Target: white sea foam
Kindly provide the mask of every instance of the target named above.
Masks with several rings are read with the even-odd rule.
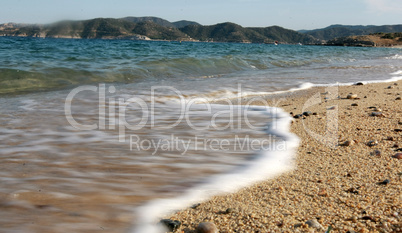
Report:
[[[154,225],[158,219],[165,215],[169,214],[176,210],[188,207],[192,204],[202,201],[204,201],[213,196],[229,192],[233,192],[257,182],[272,178],[293,168],[293,161],[299,142],[298,137],[289,132],[291,117],[279,108],[264,107],[258,106],[253,107],[254,111],[267,115],[275,119],[270,124],[266,133],[273,135],[285,142],[285,147],[281,150],[263,150],[252,160],[245,162],[241,167],[229,173],[213,176],[208,179],[202,184],[194,188],[188,190],[182,195],[176,198],[155,200],[141,207],[137,208],[136,213],[138,214],[141,225],[131,231],[135,233],[141,233],[145,232],[152,233],[157,233],[164,232],[161,226]],[[273,142],[275,145],[277,142]]]
[[[212,92],[198,96],[190,100],[195,102],[196,103],[206,103],[223,101],[233,99],[243,98],[257,96],[261,96],[274,95],[305,90],[315,86],[314,84],[310,83],[306,82],[308,83],[303,83],[298,86],[299,87],[292,88],[288,90],[277,91],[267,92],[261,92],[245,91],[239,90],[235,91],[231,90],[223,90]]]
[[[35,110],[38,104],[35,100],[29,99],[24,99],[20,101],[21,105],[22,106],[18,106],[21,108],[27,111],[31,111]]]
[[[402,55],[399,54],[395,54],[395,55],[387,57],[384,59],[388,59],[397,60],[402,59]]]
[[[391,75],[401,75],[402,74],[402,70],[398,70],[398,71],[391,73]]]
[[[382,83],[395,82],[401,80],[402,80],[402,76],[395,76],[388,79],[380,80],[382,79],[374,80],[364,81],[360,81],[360,83],[367,84]],[[356,84],[357,82],[339,83],[338,81],[337,83],[325,84],[313,84],[312,87],[321,87],[338,86],[350,86]],[[396,71],[398,72],[391,73],[391,75],[395,75],[402,74],[402,71]]]

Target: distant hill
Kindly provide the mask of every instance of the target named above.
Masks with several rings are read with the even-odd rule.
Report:
[[[152,22],[161,26],[166,27],[176,27],[174,24],[164,19],[156,17],[126,17],[120,19],[123,20],[135,23],[148,22]]]
[[[277,26],[270,26],[272,27],[258,28],[248,28],[255,31],[272,41],[275,41],[293,43],[313,44],[317,43],[317,39],[309,35],[307,35],[291,30],[287,29]]]
[[[352,36],[359,35],[365,35],[382,32],[385,33],[402,32],[402,25],[388,25],[378,26],[370,25],[366,26],[358,25],[354,26],[350,25],[332,25],[326,28],[311,30],[304,30],[298,31],[305,34],[310,35],[317,39],[326,41],[331,40],[335,38]]]
[[[137,23],[132,31],[132,33],[139,35],[143,35],[149,37],[150,39],[165,40],[190,40],[190,38],[186,34],[175,28],[165,27],[149,21],[144,21],[146,22]]]
[[[313,37],[291,30],[282,28],[277,26],[262,28],[245,28],[239,25],[229,22],[208,26],[203,26],[195,22],[189,21],[180,21],[172,23],[157,17],[127,17],[122,19],[105,18],[101,18],[79,21],[64,21],[46,25],[26,25],[8,24],[0,25],[0,35],[7,36],[42,37],[58,38],[113,39],[151,39],[155,40],[200,41],[231,42],[262,43],[272,43],[275,41],[282,43],[313,43],[316,41]]]
[[[209,41],[232,42],[266,43],[273,43],[274,41],[278,41],[282,43],[314,43],[316,40],[310,36],[291,30],[276,26],[269,27],[263,28],[245,28],[239,25],[233,23],[227,22],[228,23],[223,23],[209,26],[191,25],[185,27],[180,29],[180,30],[188,35],[201,41]]]
[[[402,25],[366,26],[336,25],[332,25],[326,28],[299,32],[283,28],[278,26],[262,27],[243,27],[237,24],[229,22],[206,26],[201,25],[196,22],[183,20],[175,22],[170,22],[161,18],[155,17],[126,17],[121,19],[107,18],[97,18],[88,20],[74,21],[63,21],[52,24],[43,25],[31,24],[16,24],[10,23],[4,24],[0,24],[0,36],[7,36],[63,38],[104,39],[123,39],[146,40],[161,40],[194,41],[233,42],[254,43],[272,43],[274,42],[294,44],[298,43],[307,44],[325,44],[326,42],[335,38],[344,38],[357,35],[366,35],[376,33],[385,33],[402,32]],[[341,44],[342,40],[332,42]]]
[[[135,23],[148,22],[150,22],[149,21],[164,27],[179,28],[181,28],[190,25],[200,25],[200,24],[196,22],[183,20],[175,22],[170,22],[164,19],[156,17],[126,17],[124,18],[120,18],[123,20]]]
[[[256,32],[248,29],[236,24],[232,23],[223,23],[209,26],[191,25],[181,28],[181,31],[193,38],[195,38],[201,41],[208,41],[229,42],[255,42],[260,43],[264,42],[264,37]]]
[[[46,25],[25,25],[21,27],[15,26],[4,27],[0,25],[0,35],[9,36],[37,37],[60,38],[106,39],[143,39],[166,40],[188,40],[188,36],[183,33],[179,30],[175,28],[165,27],[150,21],[143,21],[138,23],[134,23],[127,20],[107,18],[98,18],[94,19],[81,21],[64,21]]]
[[[197,25],[201,26],[202,25],[198,23],[193,21],[181,20],[182,21],[178,21],[171,23],[177,28],[182,28],[189,25]]]

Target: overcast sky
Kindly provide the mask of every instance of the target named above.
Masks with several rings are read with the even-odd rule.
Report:
[[[233,22],[248,27],[252,26],[261,27],[276,25],[295,30],[322,28],[333,24],[368,25],[402,24],[402,0],[279,0],[275,1],[267,0],[159,0],[72,0],[67,1],[55,0],[0,0],[0,23],[14,22],[19,23],[50,23],[60,20],[69,19],[78,20],[105,17],[119,18],[127,16],[154,16],[163,18],[172,22],[180,20],[189,20],[198,22],[204,25],[210,25],[225,22]]]

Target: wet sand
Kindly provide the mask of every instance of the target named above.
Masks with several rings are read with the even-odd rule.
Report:
[[[402,146],[402,103],[400,99],[402,92],[402,81],[397,82],[328,88],[320,87],[281,96],[269,97],[266,101],[296,115],[310,110],[311,115],[294,120],[290,130],[302,139],[298,150],[295,169],[274,179],[259,183],[235,193],[216,197],[193,208],[185,209],[174,214],[169,218],[181,221],[182,225],[176,232],[194,232],[200,222],[214,222],[220,232],[323,232],[332,226],[332,232],[402,232],[402,226],[402,171],[401,160],[393,157]],[[339,126],[335,138],[336,144],[331,144],[334,135],[325,133],[335,125]],[[314,228],[305,223],[309,220],[317,220],[318,224]],[[357,99],[346,99],[349,93],[357,94]],[[371,116],[373,112],[382,112],[375,115]],[[317,141],[321,137],[323,141]]]

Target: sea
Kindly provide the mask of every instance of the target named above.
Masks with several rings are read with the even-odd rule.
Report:
[[[335,47],[279,44],[210,43],[196,42],[29,38],[0,37],[0,232],[163,232],[158,222],[173,212],[194,205],[215,195],[230,193],[259,181],[271,179],[294,168],[295,154],[300,140],[289,131],[291,116],[280,108],[280,98],[275,96],[319,86],[352,85],[356,83],[391,82],[402,79],[402,48]],[[237,99],[246,100],[239,106]]]

